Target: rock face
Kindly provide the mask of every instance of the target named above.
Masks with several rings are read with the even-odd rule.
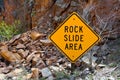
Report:
[[[89,19],[91,25],[97,27],[96,30],[98,33],[101,33],[101,36],[108,37],[108,35],[109,34],[111,35],[109,35],[110,37],[114,37],[114,38],[119,36],[118,33],[119,35],[120,27],[119,28],[120,20],[120,1],[118,0],[113,0],[115,1],[111,0],[106,0],[102,1],[94,1],[89,4],[89,6],[88,4],[84,10],[88,9],[90,10],[89,12],[90,14],[84,18],[88,18],[88,21]]]
[[[44,16],[49,10],[53,4],[54,2],[54,0],[35,0],[33,11],[32,18],[32,25],[33,27],[37,26],[38,20],[39,22],[38,18],[40,18]]]
[[[116,38],[120,36],[120,28],[119,26],[120,22],[119,18],[120,20],[120,1],[118,0],[106,0],[102,1],[90,0],[80,0],[76,1],[70,0],[55,0],[55,1],[49,10],[45,12],[44,16],[41,16],[38,21],[38,25],[39,31],[43,31],[43,33],[46,32],[47,34],[47,29],[49,34],[49,31],[53,31],[49,29],[55,29],[69,14],[73,12],[73,11],[78,12],[78,14],[82,16],[91,27],[103,38],[107,38],[111,39],[112,38]]]
[[[3,0],[4,2],[4,10],[2,10],[0,20],[5,20],[6,22],[11,24],[12,23],[16,20],[20,20],[24,26],[30,29],[36,26],[41,30],[43,30],[43,32],[47,32],[47,28],[48,29],[52,27],[52,30],[67,17],[70,13],[74,11],[79,13],[86,21],[87,23],[91,25],[91,27],[94,27],[95,31],[101,35],[102,36],[106,37],[110,37],[114,38],[119,37],[120,29],[119,25],[120,23],[120,0],[103,0],[105,1],[98,0],[100,1],[92,0],[28,0],[30,1],[24,0],[17,0],[15,1],[11,0]],[[44,30],[43,28],[44,25]],[[49,29],[48,32],[50,31]],[[2,7],[1,9],[3,9]],[[111,35],[108,35],[109,34]]]
[[[4,4],[1,5],[4,6],[4,10],[1,11],[2,15],[1,13],[1,19],[0,20],[4,20],[5,22],[9,24],[13,24],[16,20],[20,20],[22,26],[24,27],[29,26],[26,28],[30,29],[32,25],[31,23],[32,19],[31,21],[32,17],[31,19],[32,8],[32,4],[31,6],[32,2],[24,0],[15,0],[17,1],[9,0],[0,0],[5,2],[4,3]]]

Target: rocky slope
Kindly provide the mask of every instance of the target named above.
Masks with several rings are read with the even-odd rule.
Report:
[[[14,37],[9,41],[0,43],[0,75],[1,75],[0,79],[4,79],[5,77],[8,79],[16,80],[17,78],[22,76],[23,79],[27,79],[36,78],[36,80],[39,78],[44,78],[49,80],[56,79],[72,79],[76,78],[76,80],[81,80],[83,79],[90,80],[92,76],[92,80],[102,79],[100,80],[106,79],[115,80],[119,78],[120,63],[119,62],[119,53],[120,53],[119,49],[120,45],[119,41],[120,33],[120,0],[87,0],[34,0],[34,5],[29,5],[33,3],[32,2],[28,4],[28,2],[26,2],[26,4],[31,6],[25,6],[23,7],[24,0],[16,0],[16,3],[11,0],[5,0],[5,9],[6,7],[5,14],[3,12],[5,19],[5,21],[9,23],[14,22],[15,18],[16,19],[12,13],[16,13],[15,11],[20,9],[20,14],[18,11],[17,18],[24,22],[24,20],[25,20],[27,24],[32,23],[30,26],[23,24],[28,27],[33,27],[32,30],[26,32],[22,34],[18,35]],[[71,65],[69,61],[56,49],[48,39],[49,34],[70,14],[75,11],[84,18],[89,25],[101,36],[101,40],[99,44],[92,48],[93,52],[88,52],[88,54],[84,55],[84,57],[76,62],[74,66],[75,70],[74,73],[75,73],[71,78],[70,72],[71,74]],[[89,56],[89,54],[92,54],[92,65],[90,65]],[[56,73],[62,71],[59,77]],[[19,73],[22,73],[26,75],[20,75],[19,77]],[[19,5],[15,5],[15,4],[19,2]],[[70,75],[68,76],[66,78],[66,75]],[[24,12],[24,15],[20,15],[23,14]],[[26,7],[26,9],[23,8]]]

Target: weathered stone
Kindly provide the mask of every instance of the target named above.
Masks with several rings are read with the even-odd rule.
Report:
[[[0,48],[1,50],[0,55],[6,60],[11,62],[15,62],[18,61],[18,60],[14,54],[12,52],[8,51],[8,46],[3,46]]]
[[[16,47],[18,49],[24,49],[25,48],[24,44],[19,43]]]
[[[30,37],[34,40],[38,39],[43,36],[46,36],[43,34],[38,33],[40,32],[32,31],[30,36],[32,36]]]
[[[41,40],[39,41],[45,45],[52,45],[52,42],[49,40]]]
[[[4,80],[6,77],[6,75],[4,74],[0,74],[0,80]]]
[[[51,71],[47,68],[43,68],[41,71],[43,77],[48,77],[52,75]]]
[[[32,78],[38,79],[39,77],[39,69],[37,68],[33,68],[31,69],[32,71]]]

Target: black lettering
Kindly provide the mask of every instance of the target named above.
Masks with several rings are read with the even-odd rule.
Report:
[[[75,41],[79,41],[79,35],[75,35]]]
[[[83,36],[85,35],[80,35],[80,41],[83,42]]]
[[[69,41],[73,41],[72,38],[74,39],[74,37],[70,35],[68,35]]]
[[[79,32],[82,32],[83,34],[83,29],[82,31],[83,26],[79,26]]]
[[[68,41],[67,35],[64,35],[64,41]]]
[[[79,44],[75,43],[74,46],[74,50],[77,50],[77,45]]]
[[[69,30],[71,34],[73,31],[73,26],[70,26]]]
[[[68,44],[66,42],[65,49],[65,50],[68,49]]]
[[[76,34],[78,32],[77,28],[79,27],[77,26],[75,26],[74,31]]]
[[[72,41],[74,41],[75,37],[74,39],[74,35],[72,36],[71,34],[72,38]]]
[[[65,34],[67,32],[68,34],[68,26],[65,26],[64,30]]]
[[[79,50],[82,50],[82,44],[79,45]]]
[[[83,44],[71,43],[66,43],[65,48],[65,50],[83,50],[82,45]]]
[[[71,42],[69,45],[69,50],[73,50],[73,44]]]

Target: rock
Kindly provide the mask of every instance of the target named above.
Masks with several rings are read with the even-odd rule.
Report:
[[[17,51],[19,55],[23,58],[26,58],[29,52],[29,50],[24,51],[23,49],[20,49]]]
[[[13,75],[12,80],[17,80],[17,78],[18,77],[14,76]]]
[[[52,61],[48,59],[46,62],[47,65],[52,65],[53,62]]]
[[[75,80],[84,80],[82,78],[78,78]]]
[[[13,62],[19,61],[16,57],[12,52],[8,51],[8,46],[2,46],[0,49],[1,50],[0,53],[1,56],[8,61]]]
[[[90,63],[90,59],[88,55],[84,56],[83,55],[82,61],[89,65]],[[92,58],[92,67],[95,67],[97,64],[94,62],[98,59],[95,57],[91,56]],[[87,53],[90,54],[92,53]]]
[[[37,68],[33,68],[31,69],[32,71],[32,78],[38,79],[39,77],[39,69]]]
[[[40,54],[38,53],[39,54],[35,54],[34,58],[32,60],[32,64],[33,66],[37,64],[37,63],[40,59]]]
[[[110,80],[117,80],[112,76],[111,76],[107,79]]]
[[[22,34],[20,34],[15,36],[8,42],[11,44],[15,41],[19,39],[21,35]]]
[[[23,71],[23,69],[21,68],[19,69],[15,69],[13,72],[14,75],[17,75],[22,73]]]
[[[4,42],[0,42],[0,47],[5,46],[6,43]]]
[[[40,70],[42,74],[43,77],[48,77],[52,75],[51,71],[46,67],[47,68],[42,68],[44,69]]]
[[[28,56],[26,59],[26,62],[29,63],[32,59],[33,58],[35,53],[34,52],[29,55]]]
[[[23,58],[17,53],[13,53],[17,60],[18,61],[19,61]]]
[[[2,73],[6,74],[10,72],[13,68],[13,66],[9,66],[9,67],[3,69],[2,72]]]
[[[0,67],[6,67],[7,66],[5,62],[0,62]],[[2,60],[1,58],[0,60]]]
[[[96,66],[96,70],[97,69],[105,68],[107,66],[103,64],[99,64]]]
[[[21,36],[21,40],[24,42],[28,41],[28,37],[26,36],[22,37]]]
[[[65,63],[65,60],[61,58],[56,61],[60,64]]]
[[[19,68],[17,68],[6,75],[9,77],[14,77],[19,75],[23,75],[21,74],[23,71],[23,69],[21,68],[17,69]]]
[[[54,80],[54,77],[53,76],[49,76],[46,80]]]
[[[24,44],[19,43],[16,47],[16,49],[24,49],[25,48]]]
[[[40,40],[41,44],[42,42],[43,44],[49,46],[47,45],[52,45],[52,42],[50,40],[46,39],[47,40]]]
[[[52,65],[51,64],[56,62],[57,61],[57,57],[53,56],[54,57],[51,57],[46,60],[46,64],[48,65]]]
[[[59,72],[60,70],[60,68],[55,66],[50,66],[50,68],[51,70]]]
[[[6,76],[5,74],[0,74],[0,80],[5,80]]]
[[[2,74],[2,72],[4,69],[5,68],[0,68],[0,74]]]
[[[31,36],[32,39],[35,40],[40,38],[41,37],[45,36],[45,34],[41,34],[35,31],[32,31],[30,36]]]
[[[37,63],[36,66],[38,66],[39,69],[42,69],[46,67],[46,65],[42,60],[41,58]]]
[[[26,79],[28,80],[32,78],[32,73],[26,75]]]

